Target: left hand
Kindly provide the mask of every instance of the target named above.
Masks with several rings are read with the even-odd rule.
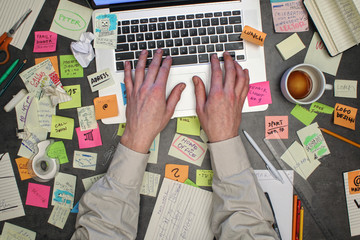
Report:
[[[167,56],[161,64],[162,58],[162,50],[158,49],[155,54],[146,74],[145,73],[145,68],[148,52],[145,50],[142,51],[137,64],[135,72],[135,78],[133,83],[130,63],[126,61],[125,68],[125,83],[127,95],[127,101],[126,116],[127,120],[125,130],[120,142],[125,146],[137,152],[143,153],[147,153],[155,137],[165,128],[173,114],[176,106],[186,85],[181,83],[174,87],[167,100],[166,97],[166,85],[172,62],[171,57]]]

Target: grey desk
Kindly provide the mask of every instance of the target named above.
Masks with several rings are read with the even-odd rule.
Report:
[[[314,210],[323,213],[326,217],[324,222],[338,239],[350,239],[350,235],[342,176],[343,171],[359,169],[359,149],[325,134],[324,136],[331,151],[331,155],[322,160],[320,165],[308,179],[309,182],[317,194],[318,200],[325,206]],[[268,115],[289,115],[289,138],[283,142],[288,146],[297,139],[296,131],[305,126],[289,113],[294,106],[282,97],[279,86],[280,78],[283,72],[288,68],[303,61],[306,53],[306,49],[284,62],[274,46],[291,34],[275,34],[273,27],[270,0],[261,0],[263,30],[268,34],[265,45],[267,76],[272,92],[272,103],[266,111],[262,112],[244,114],[241,128],[246,129],[264,150],[266,155],[271,156],[262,140],[264,136],[264,117]],[[84,191],[81,179],[105,172],[111,159],[111,155],[120,139],[116,134],[119,125],[104,125],[99,121],[100,129],[102,136],[103,146],[87,150],[98,153],[98,164],[95,172],[72,168],[73,151],[78,149],[77,137],[75,133],[73,140],[64,140],[70,162],[61,166],[61,172],[77,175],[77,186],[75,198],[75,202],[79,201]],[[13,83],[1,98],[0,105],[0,126],[2,127],[0,135],[1,152],[10,152],[12,162],[23,203],[25,202],[28,183],[35,180],[21,181],[14,160],[21,142],[16,136],[16,117],[15,110],[7,113],[3,110],[4,106],[24,85],[18,76]],[[26,216],[9,220],[8,222],[27,228],[37,233],[37,239],[69,239],[74,231],[76,215],[71,213],[63,231],[47,223],[52,207],[45,209],[24,205]],[[34,31],[49,30],[58,2],[53,0],[46,2],[22,51],[10,47],[11,57],[9,64],[0,67],[0,74],[3,74],[5,70],[13,60],[28,58],[29,62],[26,67],[32,66],[36,57],[52,56],[52,53],[38,54],[33,54]],[[149,164],[146,170],[163,175],[166,163],[183,163],[167,154],[172,139],[175,133],[176,121],[172,119],[161,135],[158,165]],[[336,79],[360,80],[360,68],[359,64],[360,48],[354,47],[344,53],[341,62]],[[82,89],[82,106],[91,105],[94,97],[98,94],[91,92],[86,76],[95,72],[95,64],[93,61],[88,68],[84,69],[84,78],[62,79],[63,85],[80,84]],[[358,132],[360,128],[359,119],[356,123],[356,132],[334,125],[331,115],[319,114],[315,120],[321,126],[338,133],[360,143],[360,136]],[[156,199],[142,195],[138,239],[143,239]],[[337,102],[357,108],[360,108],[359,99],[334,98],[332,91],[327,91],[319,101],[333,107]],[[305,209],[304,239],[324,239],[309,215]],[[258,155],[241,134],[254,169],[265,169],[264,163]],[[54,55],[72,54],[69,47],[71,40],[58,35],[58,48]],[[57,110],[57,115],[75,118],[75,127],[78,127],[76,108],[66,110]],[[307,47],[315,29],[310,20],[310,31],[298,34]],[[202,169],[210,169],[209,153],[203,162]],[[190,166],[189,177],[195,181],[196,166]],[[336,77],[326,74],[327,83],[333,83]],[[86,6],[85,0],[71,0]],[[53,186],[52,180],[45,185]],[[0,222],[0,230],[4,223]],[[359,236],[352,239],[360,239]]]

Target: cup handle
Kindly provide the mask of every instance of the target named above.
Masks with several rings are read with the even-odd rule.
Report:
[[[329,84],[326,84],[325,86],[325,90],[333,90],[333,85]]]

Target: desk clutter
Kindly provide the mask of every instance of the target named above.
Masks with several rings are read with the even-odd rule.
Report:
[[[91,18],[92,10],[66,0],[61,0],[49,31],[37,31],[29,37],[35,39],[33,53],[49,53],[47,57],[35,58],[35,64],[26,59],[17,59],[9,65],[3,65],[2,69],[9,68],[0,79],[0,97],[18,75],[21,79],[26,89],[22,89],[4,108],[6,112],[16,111],[17,137],[22,140],[16,159],[10,159],[9,153],[0,154],[0,185],[3,186],[0,191],[0,222],[26,215],[23,204],[37,208],[53,208],[46,222],[63,230],[69,215],[78,212],[78,202],[75,202],[77,176],[62,171],[62,166],[67,165],[90,172],[96,170],[98,155],[92,148],[103,146],[98,120],[118,116],[118,103],[116,95],[102,96],[93,99],[93,105],[82,106],[82,85],[63,85],[63,79],[84,78],[89,84],[91,91],[95,92],[114,85],[114,80],[109,68],[85,76],[83,68],[87,67],[94,56],[91,44],[92,39],[95,47],[104,48],[116,48],[116,29],[104,29],[108,34],[86,33]],[[294,171],[274,170],[280,175],[276,179],[268,170],[255,170],[256,175],[272,206],[279,230],[279,234],[282,239],[303,239],[303,221],[306,210],[293,192],[294,173],[306,180],[312,174],[316,174],[316,170],[331,152],[326,142],[329,135],[359,148],[359,144],[336,133],[338,128],[343,127],[355,131],[357,108],[342,103],[343,98],[357,99],[357,89],[358,81],[354,79],[336,79],[333,86],[334,96],[339,101],[333,106],[329,106],[326,102],[316,101],[309,105],[294,104],[294,108],[286,115],[278,116],[264,116],[264,138],[270,141],[277,139],[288,139],[290,127],[294,118],[305,126],[296,130],[298,141],[293,142],[279,157]],[[146,171],[144,176],[140,194],[160,199],[166,198],[165,192],[178,187],[180,196],[178,201],[188,201],[197,206],[196,220],[201,226],[197,230],[204,239],[214,239],[206,220],[211,214],[210,208],[212,196],[209,191],[199,188],[212,186],[213,170],[201,169],[207,150],[207,137],[196,116],[176,118],[177,124],[176,131],[167,154],[179,160],[179,164],[166,164],[163,182],[161,174]],[[342,55],[330,56],[319,34],[315,32],[308,48],[297,33],[309,30],[308,14],[301,0],[269,0],[272,7],[275,33],[293,33],[288,38],[274,46],[285,61],[303,50],[308,50],[303,63],[314,65],[323,72],[336,76]],[[355,211],[360,207],[358,180],[360,171],[344,172],[345,194],[347,199],[351,236],[360,235],[360,225],[354,219],[360,215]],[[271,91],[269,81],[250,84],[248,95],[249,106],[272,104]],[[11,236],[16,239],[36,239],[36,232],[5,222],[1,237],[5,239]],[[56,55],[58,35],[65,36],[76,41],[74,55]],[[247,26],[244,39],[253,42],[261,47],[266,43],[266,34]],[[146,235],[147,239],[154,239],[161,217],[153,213]],[[155,139],[150,149],[149,164],[158,164],[160,133]],[[315,118],[320,114],[333,121],[333,129],[329,130],[323,128]],[[95,175],[82,179],[85,191],[106,173]],[[73,141],[76,133],[78,150],[71,153],[65,148],[64,141]],[[70,9],[81,17],[81,22],[73,18],[65,23],[64,18],[70,19],[62,9]],[[19,192],[16,181],[29,181],[27,192]],[[78,114],[76,119],[60,115],[66,108]],[[196,179],[189,179],[189,168],[196,165]],[[116,21],[116,15],[105,14],[96,18]],[[117,135],[122,136],[127,123],[119,123]],[[201,199],[194,202],[193,196],[195,192]],[[41,7],[33,5],[33,11],[39,12]],[[13,169],[10,161],[15,161],[18,169]],[[27,9],[20,9],[18,13],[20,17]],[[123,101],[126,105],[126,92],[123,90]],[[48,186],[47,181],[54,179],[53,186]],[[21,200],[20,195],[26,195],[25,204]],[[14,171],[18,171],[20,179],[15,178]],[[157,200],[154,209],[160,208]],[[206,214],[199,217],[201,211]],[[33,163],[38,158],[39,164]],[[23,70],[25,63],[28,68]],[[4,6],[11,1],[5,1]],[[74,156],[69,160],[68,155]]]

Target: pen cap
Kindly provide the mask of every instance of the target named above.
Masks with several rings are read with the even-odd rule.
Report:
[[[21,89],[17,94],[13,96],[12,100],[11,100],[4,106],[4,110],[7,112],[8,112],[15,108],[15,107],[28,93],[25,89]]]

